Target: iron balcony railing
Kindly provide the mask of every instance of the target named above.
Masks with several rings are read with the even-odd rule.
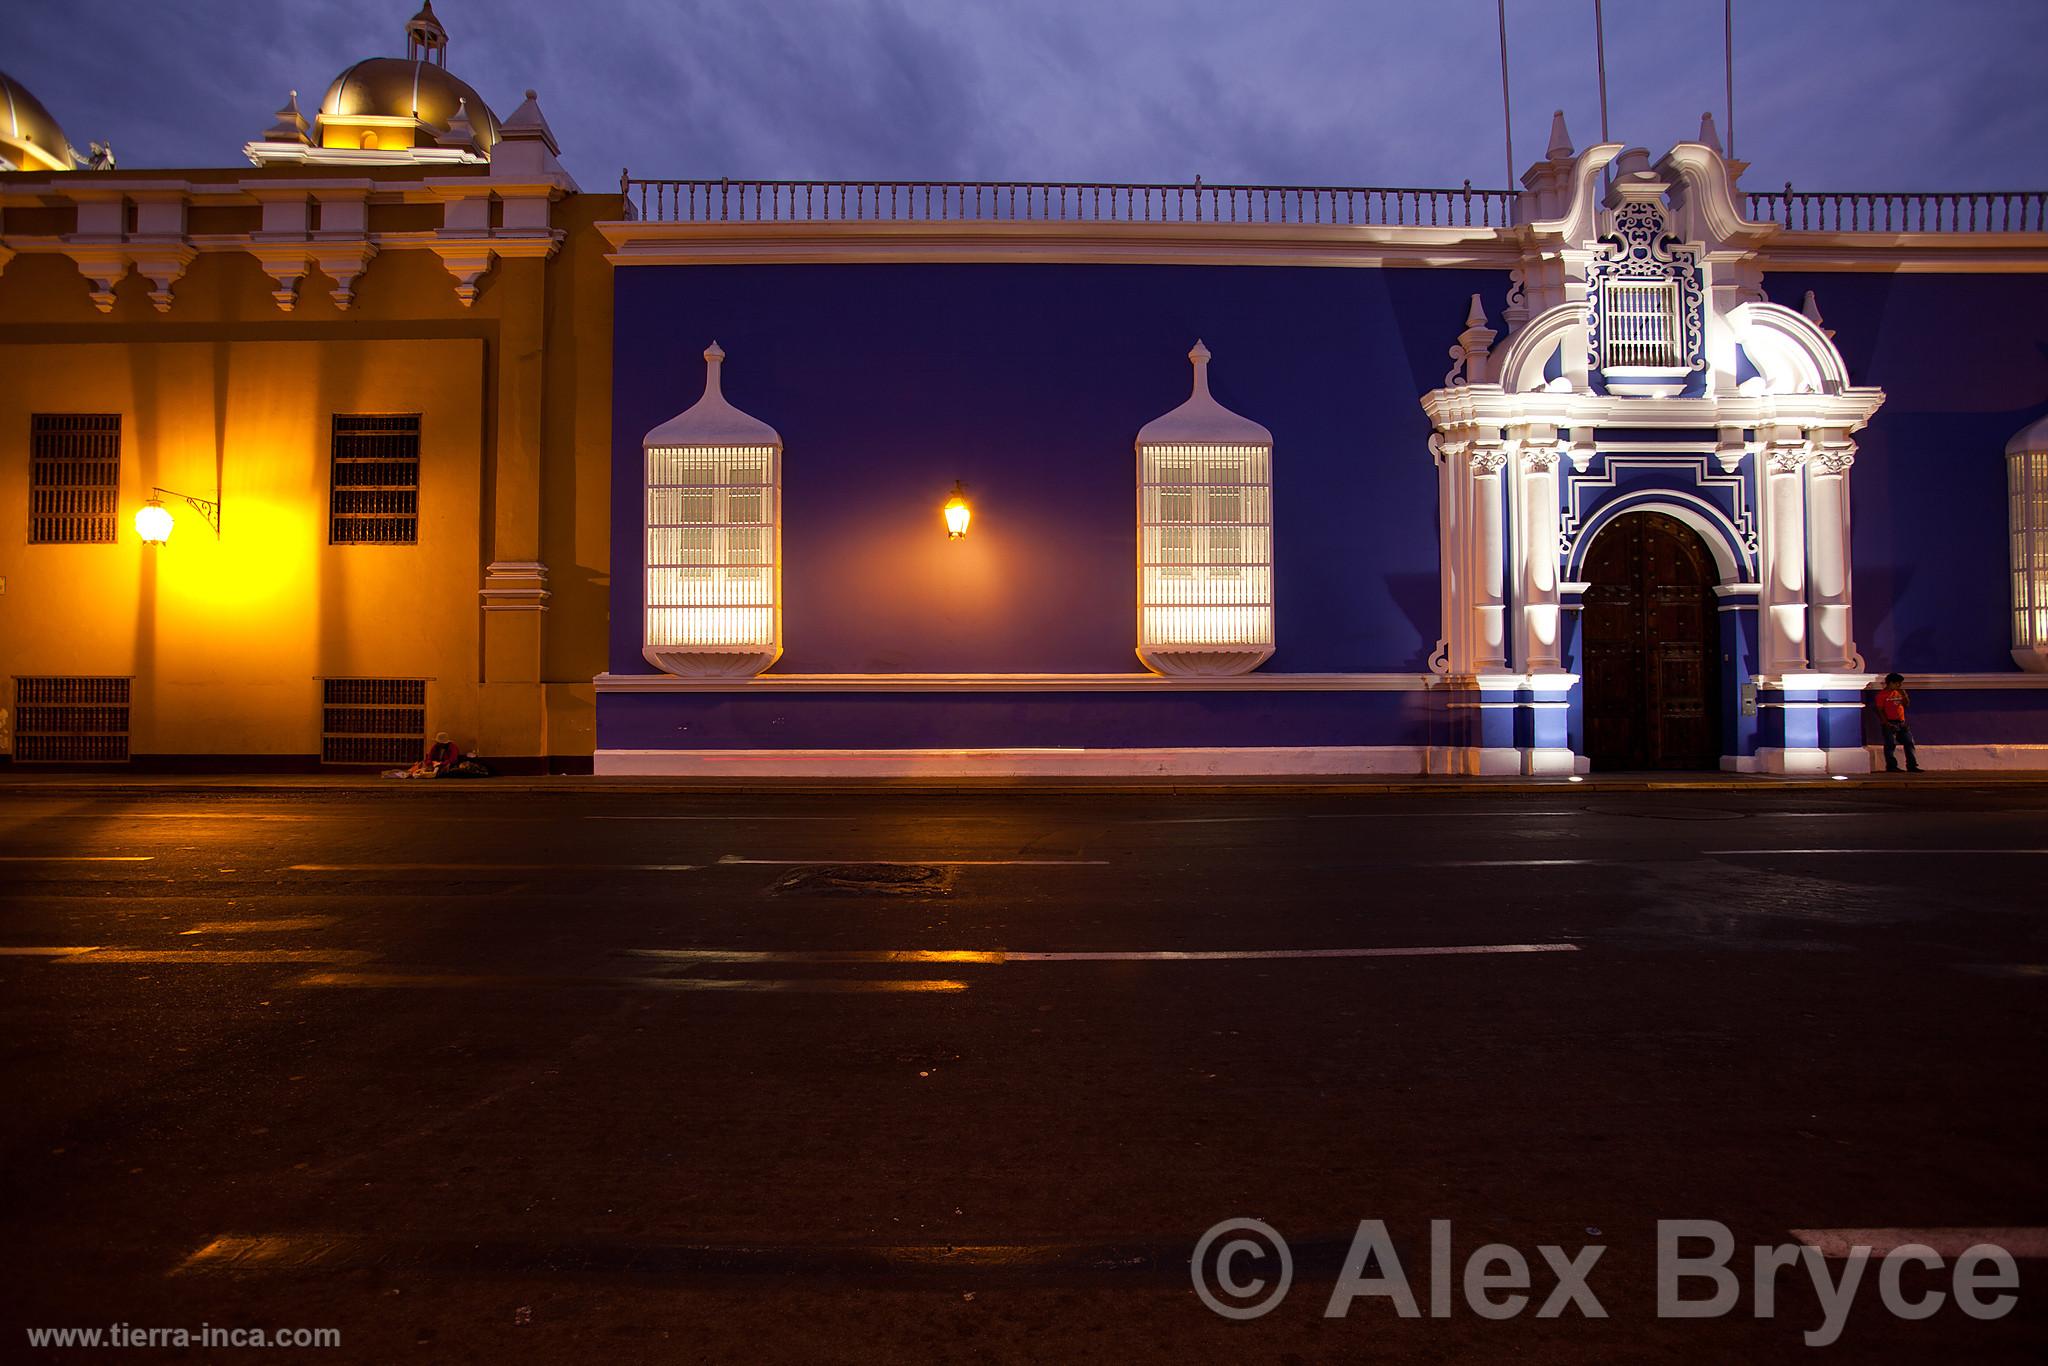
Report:
[[[1877,231],[1961,233],[1972,232],[2037,232],[2048,230],[2048,191],[1917,193],[1794,191],[1789,182],[1782,192],[1747,193],[1747,216],[1754,221],[1774,221],[1790,231],[1845,232]]]
[[[630,212],[643,221],[696,223],[945,222],[1076,222],[1302,224],[1475,228],[1510,227],[1515,191],[1474,189],[1468,181],[1459,188],[1323,187],[1183,184],[909,181],[703,180],[636,179],[622,173],[621,188]]]

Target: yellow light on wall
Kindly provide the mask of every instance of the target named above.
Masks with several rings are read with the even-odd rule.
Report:
[[[972,515],[971,509],[964,496],[964,487],[957,479],[952,495],[942,509],[950,539],[961,539],[967,534]]]
[[[159,499],[152,497],[137,511],[134,520],[135,531],[142,542],[149,545],[162,545],[167,541],[175,523],[172,515]]]

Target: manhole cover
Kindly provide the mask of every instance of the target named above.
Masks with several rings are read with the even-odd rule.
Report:
[[[812,894],[850,896],[894,896],[945,895],[950,889],[950,871],[942,865],[849,863],[803,867],[777,880],[769,889],[768,895]]]

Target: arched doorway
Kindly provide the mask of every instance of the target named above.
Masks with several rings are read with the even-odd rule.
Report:
[[[1696,531],[1675,517],[1653,511],[1620,515],[1597,533],[1585,559],[1582,627],[1585,751],[1594,770],[1718,769],[1720,759],[1718,622],[1713,587],[1719,578],[1711,550]]]

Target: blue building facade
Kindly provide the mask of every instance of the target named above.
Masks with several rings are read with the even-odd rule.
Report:
[[[2048,765],[2048,680],[2017,652],[2006,441],[2048,409],[2048,241],[2038,231],[1916,233],[1787,229],[1792,204],[1743,194],[1708,133],[1657,161],[1612,143],[1575,154],[1561,131],[1516,195],[1445,191],[1390,205],[1385,193],[1142,187],[1110,192],[1051,187],[943,187],[902,209],[773,187],[693,186],[616,225],[610,667],[598,681],[598,771],[730,775],[1574,773],[1593,767],[1862,772],[1872,764],[1866,689],[1893,667],[1911,675],[1929,765]],[[1192,345],[1219,413],[1271,446],[1153,423],[1187,396]],[[1206,642],[1169,669],[1137,649],[1158,604]],[[938,510],[957,482],[973,512],[966,535],[950,538]],[[1270,649],[1229,649],[1248,612],[1269,624]]]

